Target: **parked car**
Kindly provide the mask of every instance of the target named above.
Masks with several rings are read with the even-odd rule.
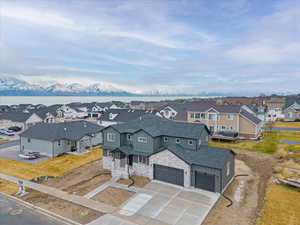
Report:
[[[18,132],[22,130],[22,128],[17,126],[11,126],[13,127],[10,127],[7,129],[15,132]]]
[[[28,152],[30,153],[19,154],[20,159],[21,158],[30,160],[39,158],[40,156],[41,155],[37,152]]]
[[[14,132],[10,130],[4,129],[0,129],[0,134],[3,134],[9,136],[13,136],[14,134]]]

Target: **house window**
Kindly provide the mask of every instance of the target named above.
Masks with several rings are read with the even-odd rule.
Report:
[[[179,144],[180,143],[180,139],[178,138],[176,138],[176,143]]]
[[[138,162],[144,164],[148,165],[149,163],[149,161],[147,157],[145,156],[138,156]]]
[[[59,139],[58,144],[59,147],[61,145],[61,141]]]
[[[193,145],[193,140],[188,140],[188,144],[191,145]]]
[[[208,119],[211,120],[217,120],[217,114],[215,113],[209,113],[208,115]]]
[[[288,117],[291,118],[293,117],[293,113],[292,112],[288,112]]]
[[[115,142],[116,136],[114,133],[107,133],[107,141],[110,142]]]
[[[190,113],[190,118],[193,119],[195,118],[195,114],[194,113]]]
[[[227,119],[229,120],[233,120],[233,114],[227,114]]]
[[[230,125],[230,130],[233,131],[233,127],[231,126]]]
[[[201,119],[205,119],[206,117],[205,113],[201,113]]]
[[[168,137],[164,137],[164,142],[168,142]]]
[[[31,141],[31,139],[29,138],[27,138],[27,142],[30,143]]]
[[[138,137],[138,142],[143,143],[147,143],[147,137]]]
[[[200,146],[202,142],[200,138],[199,140],[199,144]]]
[[[226,130],[226,126],[221,126],[221,130],[224,130],[222,131]]]
[[[127,134],[127,140],[131,141],[129,140],[131,140],[131,135],[129,134]]]
[[[230,174],[230,162],[227,162],[226,169],[226,176],[229,176]]]
[[[207,135],[206,137],[206,141],[208,142],[208,138],[209,139]]]
[[[195,116],[196,119],[200,119],[200,113],[196,113]]]

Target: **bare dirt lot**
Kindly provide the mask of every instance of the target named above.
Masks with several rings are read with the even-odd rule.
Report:
[[[139,187],[143,187],[147,184],[150,183],[150,179],[149,178],[135,175],[133,175],[132,174],[131,179],[122,179],[118,180],[118,183],[126,185],[128,185],[132,184],[132,180],[134,181],[133,186]]]
[[[274,156],[256,152],[251,152],[240,150],[235,150],[236,154],[236,175],[241,174],[248,174],[248,176],[237,176],[224,193],[224,195],[228,197],[233,201],[233,205],[230,207],[225,207],[230,203],[225,198],[221,197],[204,222],[203,225],[214,225],[218,224],[223,225],[250,225],[254,224],[263,206],[265,192],[276,165],[276,160]]]
[[[114,206],[119,206],[126,201],[136,193],[132,192],[117,188],[113,187],[108,187],[93,197],[92,199],[109,205]]]
[[[84,195],[98,187],[111,179],[111,175],[110,175],[109,171],[102,168],[102,161],[98,160],[87,164],[79,168],[75,169],[71,172],[59,177],[53,178],[43,182],[43,184],[60,189],[69,193],[83,196]]]
[[[104,215],[103,213],[92,210],[82,206],[77,205],[67,201],[59,199],[55,197],[33,190],[28,189],[26,190],[30,193],[20,198],[21,199],[44,209],[48,210],[57,214],[68,218],[74,221],[84,224],[88,223],[94,220],[100,216]]]

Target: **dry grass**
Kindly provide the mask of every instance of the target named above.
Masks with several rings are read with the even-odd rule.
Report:
[[[74,155],[68,154],[57,157],[40,162],[35,164],[31,163],[8,159],[0,158],[0,173],[2,173],[13,176],[28,180],[41,176],[60,176],[74,169],[93,161],[98,160],[102,158],[102,151],[99,147],[95,147],[91,152],[86,153],[82,155]]]
[[[263,132],[264,136],[262,140],[258,141],[244,140],[233,142],[220,142],[214,141],[210,143],[210,145],[218,147],[230,148],[235,149],[242,149],[244,150],[260,152],[273,154],[281,150],[295,151],[299,150],[300,152],[300,144],[285,144],[280,141],[285,140],[291,140],[300,141],[300,132],[296,131],[276,131],[272,130],[274,131],[265,131]]]
[[[134,181],[133,187],[134,186],[139,187],[143,187],[150,182],[150,179],[146,177],[134,175],[132,175],[131,178],[131,179],[122,179],[122,178],[117,182],[125,185],[130,185],[132,183],[132,178]]]
[[[92,199],[115,207],[119,206],[126,201],[136,193],[125,190],[113,187],[108,187],[93,197]]]
[[[10,195],[15,194],[18,190],[18,185],[12,182],[2,179],[0,179],[0,192],[3,192]]]
[[[271,184],[267,190],[265,201],[264,208],[261,215],[257,221],[257,225],[300,225],[300,191],[293,188],[281,185],[275,184]]]
[[[279,127],[300,127],[300,122],[290,122],[276,121],[274,124],[274,126]]]

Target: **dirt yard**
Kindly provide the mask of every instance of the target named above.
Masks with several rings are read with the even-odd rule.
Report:
[[[93,197],[92,199],[115,207],[119,206],[126,201],[136,193],[128,191],[113,187],[108,187]]]
[[[105,215],[103,213],[92,210],[72,203],[64,200],[59,199],[55,197],[47,195],[37,191],[28,189],[26,190],[30,193],[20,198],[21,199],[44,209],[48,210],[57,214],[68,218],[74,221],[84,224],[86,224],[90,222],[103,215]]]
[[[132,175],[131,177],[133,180],[134,181],[133,186],[139,187],[143,187],[150,182],[150,179],[149,178],[135,175]],[[117,181],[117,182],[121,184],[128,185],[132,184],[132,180],[130,179],[121,179]]]
[[[102,160],[98,160],[87,164],[72,171],[62,176],[51,179],[48,179],[48,181],[44,181],[43,184],[60,189],[69,193],[83,196],[84,195],[98,187],[111,179],[111,175],[110,175],[109,171],[102,168]]]
[[[203,225],[214,225],[218,224],[227,225],[250,225],[255,224],[257,218],[263,206],[265,193],[274,169],[276,165],[276,160],[274,156],[256,152],[251,152],[239,150],[235,150],[236,154],[236,175],[241,174],[248,174],[248,176],[238,176],[230,185],[224,193],[224,195],[228,197],[233,201],[233,205],[230,207],[225,207],[230,203],[225,198],[221,197],[204,222]]]

